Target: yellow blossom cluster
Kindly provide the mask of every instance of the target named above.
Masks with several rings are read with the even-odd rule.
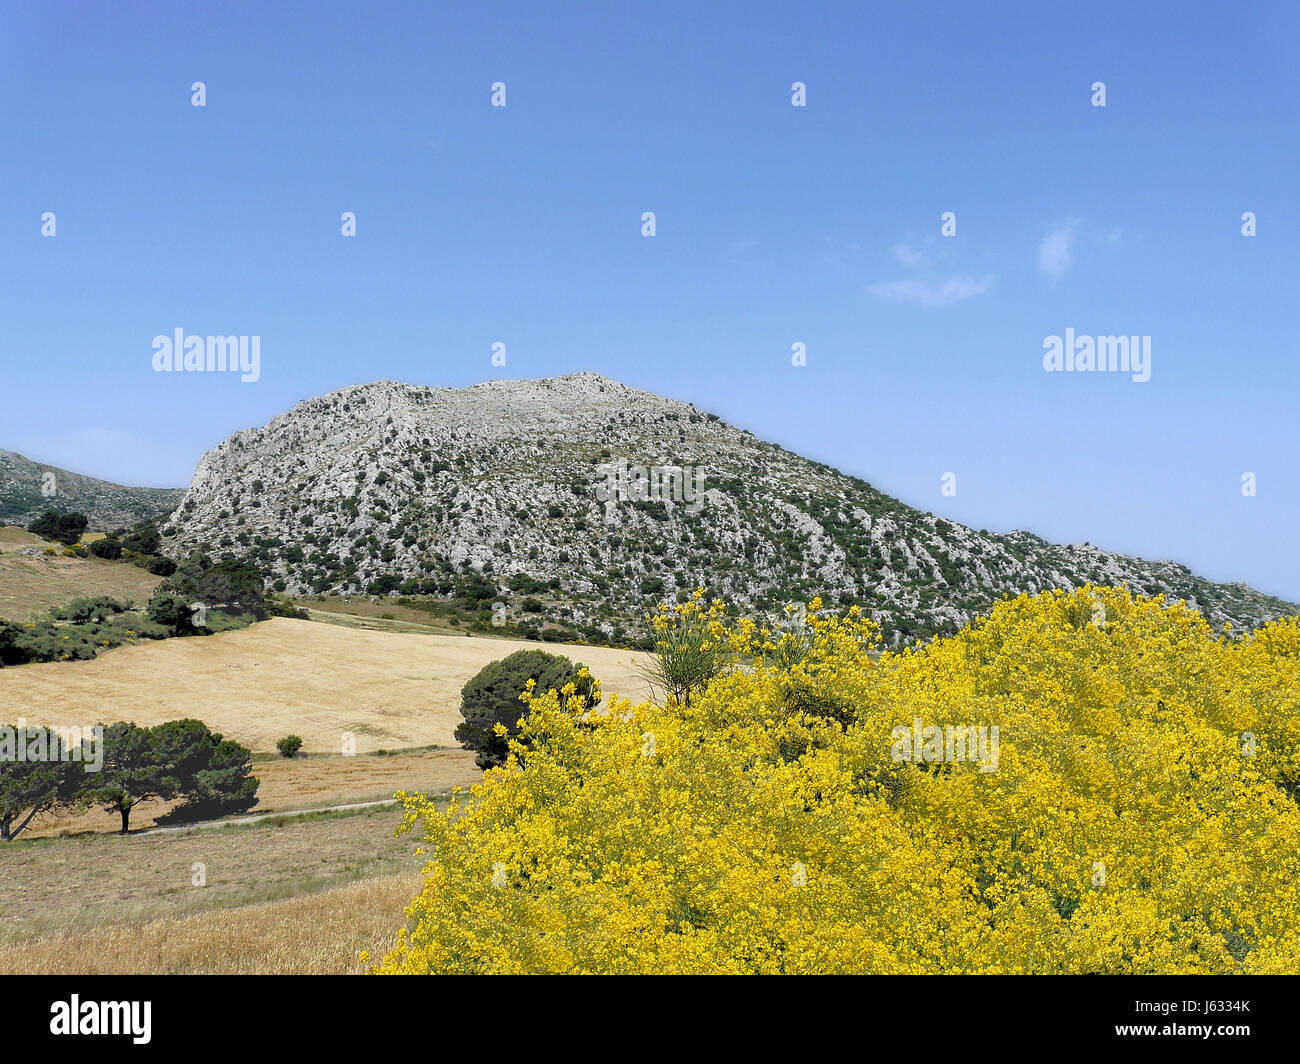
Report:
[[[589,708],[573,693],[527,694],[531,713],[509,761],[442,812],[423,796],[404,796],[407,829],[422,830],[430,859],[405,927],[376,971],[475,973],[816,973],[1257,973],[1300,972],[1300,621],[1282,620],[1239,639],[1212,630],[1195,610],[1113,588],[1090,587],[1007,600],[957,635],[897,653],[878,653],[876,627],[856,611],[826,617],[814,601],[806,617],[774,632],[705,608],[705,624],[735,652],[735,664],[688,700]],[[965,756],[952,738],[977,732],[981,757]]]

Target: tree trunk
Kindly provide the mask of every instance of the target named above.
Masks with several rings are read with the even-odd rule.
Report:
[[[130,810],[130,808],[120,809],[121,821],[121,834],[128,834]]]
[[[0,831],[0,839],[11,841],[27,827],[35,816],[45,808],[43,805],[35,805],[28,814],[26,818],[18,825],[16,829],[11,830],[12,826],[11,822],[6,821]]]

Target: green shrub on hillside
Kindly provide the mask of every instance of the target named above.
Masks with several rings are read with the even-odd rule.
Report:
[[[89,551],[93,556],[108,560],[118,560],[122,558],[124,551],[121,542],[114,535],[110,535],[89,544]]]
[[[28,526],[28,531],[47,539],[51,539],[66,545],[77,544],[88,526],[89,520],[85,514],[77,513],[61,513],[54,511],[47,511]]]
[[[92,659],[103,650],[135,643],[142,639],[161,639],[173,634],[171,630],[131,610],[131,605],[106,597],[78,599],[51,611],[50,617],[23,624],[0,620],[0,667],[33,663]]]
[[[229,558],[214,564],[208,556],[195,552],[183,562],[172,576],[158,586],[149,604],[150,619],[169,628],[176,634],[203,634],[240,627],[255,620],[265,620],[269,615],[263,593],[263,577],[253,566]]]

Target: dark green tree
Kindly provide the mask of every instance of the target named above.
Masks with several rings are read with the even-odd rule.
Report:
[[[14,623],[0,619],[0,666],[20,664],[24,663],[29,659],[26,653],[21,647],[23,633],[22,627]]]
[[[145,555],[158,555],[161,549],[161,538],[155,521],[147,520],[138,523],[130,530],[120,537],[123,548]]]
[[[59,807],[73,804],[84,785],[83,763],[70,759],[59,735],[53,729],[8,726],[0,729],[0,840],[10,841],[27,827],[35,816]]]
[[[69,545],[77,543],[88,526],[88,516],[80,513],[62,513],[54,511],[46,511],[28,526],[28,532]]]
[[[119,560],[123,554],[123,547],[120,541],[114,536],[110,536],[94,541],[88,545],[89,552],[94,556],[108,560]]]
[[[194,623],[194,614],[193,603],[197,600],[170,587],[164,582],[155,591],[148,605],[148,616],[153,622],[167,627],[178,633],[193,633],[198,631]]]
[[[474,610],[480,603],[493,601],[499,594],[498,585],[476,571],[457,577],[455,583],[455,592],[466,604],[467,608]]]
[[[132,723],[113,724],[104,730],[104,767],[86,795],[91,800],[120,815],[123,834],[128,831],[131,811],[143,801],[185,798],[184,809],[195,816],[247,809],[256,801],[257,778],[250,775],[252,759],[249,749],[212,731],[196,719],[180,719],[144,729]]]
[[[199,623],[206,611],[219,611],[228,615],[247,614],[260,621],[269,617],[263,591],[264,583],[261,573],[251,565],[230,558],[214,564],[208,555],[196,552],[185,559],[170,577],[159,584],[149,604],[149,618],[182,634],[195,634],[203,631],[205,626]],[[202,605],[206,610],[198,612],[197,605]]]
[[[181,788],[180,778],[161,764],[149,729],[127,722],[120,722],[104,727],[104,765],[87,792],[90,801],[120,815],[122,834],[128,833],[130,814],[136,805],[152,799],[169,800],[178,796]]]
[[[182,790],[186,802],[176,811],[177,820],[196,819],[246,811],[256,804],[259,779],[251,775],[252,752],[241,744],[209,730],[199,721],[169,722],[188,726],[184,749],[189,752],[183,769]],[[203,731],[200,735],[194,728],[195,724]]]
[[[489,663],[462,688],[462,722],[455,731],[455,737],[464,748],[477,751],[476,764],[484,769],[503,764],[507,756],[509,736],[517,733],[517,721],[528,716],[528,706],[518,698],[531,678],[536,682],[535,693],[540,694],[553,689],[559,691],[572,680],[578,693],[587,698],[589,707],[600,700],[592,701],[593,684],[590,676],[580,679],[577,673],[584,668],[564,657],[537,650],[520,650],[505,658]],[[507,736],[496,735],[495,726],[500,723],[507,729]]]

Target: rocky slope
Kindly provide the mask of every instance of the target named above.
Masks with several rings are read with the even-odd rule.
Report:
[[[88,517],[90,531],[101,531],[130,526],[142,520],[168,516],[185,493],[182,489],[163,489],[126,487],[32,461],[16,453],[0,450],[0,523],[27,525],[45,511],[53,510],[85,513]]]
[[[173,557],[198,547],[254,560],[287,592],[424,593],[450,589],[450,573],[485,573],[515,609],[510,593],[546,585],[567,602],[569,620],[613,630],[613,621],[699,584],[748,611],[824,594],[829,604],[858,602],[884,626],[890,643],[956,628],[1003,594],[1093,583],[1127,583],[1134,591],[1190,599],[1214,623],[1248,628],[1298,608],[1238,584],[1212,585],[1173,561],[1148,562],[1082,545],[1056,546],[1026,532],[981,533],[906,506],[857,479],[785,451],[683,403],[632,389],[591,373],[538,381],[490,382],[461,390],[424,388],[388,382],[356,386],[303,402],[262,428],[237,433],[204,457],[166,535]],[[608,478],[621,461],[629,466],[621,488]],[[666,499],[644,489],[668,487]]]

